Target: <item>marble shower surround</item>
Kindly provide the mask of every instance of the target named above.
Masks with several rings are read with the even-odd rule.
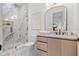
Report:
[[[14,28],[15,26],[14,31],[15,35],[14,33],[14,39],[17,45],[19,42],[24,44],[25,43],[28,41],[28,5],[26,4],[22,4],[22,6],[20,8],[16,7],[18,8],[17,11],[18,12],[17,15],[17,20],[15,21],[15,25]]]
[[[2,49],[7,50],[8,48],[11,48],[17,46],[18,44],[25,44],[28,41],[28,4],[27,3],[17,3],[17,4],[11,4],[10,8],[7,7],[3,4],[4,5],[4,10],[3,10],[3,13],[5,11],[5,13],[4,14],[5,17],[9,17],[10,18],[11,15],[15,14],[17,16],[17,19],[13,19],[13,22],[14,24],[13,24],[13,32],[14,34],[13,34],[13,37],[10,38],[10,37],[8,37],[9,39],[8,40],[4,39],[4,41],[3,41],[3,45],[5,45],[4,48]],[[14,7],[11,9],[11,6]],[[7,5],[8,3],[5,4]],[[5,10],[6,10],[6,11]],[[9,11],[8,11],[9,10]],[[6,14],[7,13],[7,14]]]

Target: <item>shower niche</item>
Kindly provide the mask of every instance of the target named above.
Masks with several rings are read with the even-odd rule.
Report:
[[[11,21],[3,21],[3,31],[4,39],[5,39],[9,36],[13,34],[13,22]]]

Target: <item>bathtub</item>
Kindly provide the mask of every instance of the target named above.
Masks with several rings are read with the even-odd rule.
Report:
[[[29,42],[25,44],[22,44],[13,48],[9,49],[6,51],[1,53],[2,56],[33,56],[34,54],[35,47],[35,43],[33,42]]]

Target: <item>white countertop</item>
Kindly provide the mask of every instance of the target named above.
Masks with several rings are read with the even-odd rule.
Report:
[[[64,39],[75,40],[77,40],[77,36],[74,36],[62,35],[50,34],[38,34],[38,37],[44,37],[53,38]]]

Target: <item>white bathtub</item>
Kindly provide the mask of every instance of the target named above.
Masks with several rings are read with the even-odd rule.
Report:
[[[29,42],[25,44],[22,44],[14,48],[12,48],[6,51],[1,54],[3,56],[30,56],[34,55],[34,53],[35,47],[34,49],[35,44],[33,42]]]

